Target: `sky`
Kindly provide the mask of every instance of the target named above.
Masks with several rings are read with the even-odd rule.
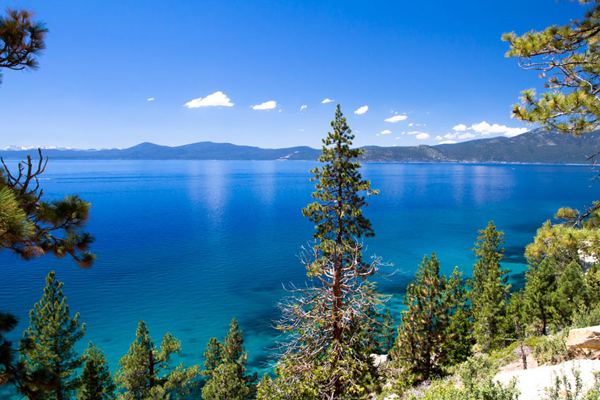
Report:
[[[318,149],[339,104],[355,136],[354,145],[396,146],[431,145],[498,136],[515,136],[535,127],[511,118],[511,105],[519,102],[519,91],[531,87],[543,92],[543,82],[535,71],[522,71],[515,58],[505,58],[508,45],[500,39],[503,32],[523,33],[582,17],[585,8],[577,2],[546,0],[462,1],[288,1],[222,0],[118,1],[4,0],[3,7],[26,8],[36,13],[36,19],[45,23],[49,31],[38,71],[13,71],[2,68],[3,82],[0,86],[0,146],[52,146],[76,148],[126,148],[146,141],[171,146],[207,141],[275,148],[307,145]]]

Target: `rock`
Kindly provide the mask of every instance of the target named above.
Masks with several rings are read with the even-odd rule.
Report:
[[[568,361],[558,365],[541,367],[533,369],[504,372],[496,375],[496,380],[506,386],[513,378],[517,378],[517,388],[520,392],[519,400],[538,400],[544,398],[546,393],[546,388],[553,387],[556,377],[566,377],[570,383],[571,387],[575,388],[575,378],[572,371],[579,371],[582,387],[583,394],[594,385],[594,373],[600,371],[600,361],[596,360],[577,360],[575,361]]]
[[[373,363],[375,367],[377,367],[383,364],[386,364],[388,360],[387,359],[387,354],[380,355],[376,354],[370,354],[370,356],[373,360]]]
[[[566,343],[567,347],[575,348],[579,348],[600,349],[600,326],[595,326],[579,329],[572,329],[569,333]]]

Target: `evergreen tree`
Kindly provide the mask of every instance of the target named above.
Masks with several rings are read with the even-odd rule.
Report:
[[[359,172],[360,165],[355,159],[363,153],[363,149],[351,149],[353,136],[338,106],[331,125],[333,129],[323,141],[322,154],[319,159],[322,165],[312,170],[317,189],[312,196],[317,200],[303,209],[303,215],[315,223],[315,246],[306,253],[303,261],[307,268],[307,273],[313,284],[305,289],[293,289],[294,294],[281,305],[283,316],[278,326],[281,331],[289,333],[290,340],[280,360],[280,367],[277,371],[282,372],[273,384],[284,397],[304,395],[330,399],[354,397],[363,390],[362,381],[372,368],[372,361],[366,352],[372,340],[365,335],[366,327],[374,323],[367,314],[370,307],[381,302],[376,295],[364,289],[363,282],[377,270],[380,263],[377,258],[371,263],[365,263],[362,258],[362,245],[358,240],[375,235],[370,222],[363,216],[362,208],[367,205],[365,197],[378,192],[371,189],[368,181],[363,180]]]
[[[238,369],[235,364],[227,363],[221,363],[214,372],[211,378],[202,389],[202,398],[206,400],[242,400],[248,398],[251,393],[251,388],[249,387],[244,379],[240,378]]]
[[[77,397],[78,400],[110,400],[114,399],[114,393],[116,388],[113,382],[106,359],[102,351],[95,345],[90,341],[83,355],[84,364],[81,376],[81,385]]]
[[[19,70],[28,69],[35,70],[38,66],[37,57],[45,47],[45,36],[48,31],[43,22],[33,21],[34,13],[30,11],[13,9],[7,8],[7,16],[0,16],[0,68],[6,68],[14,70]],[[2,81],[2,75],[0,72],[0,84]]]
[[[526,308],[530,318],[530,323],[540,332],[545,336],[547,333],[547,329],[550,323],[555,321],[556,315],[556,289],[558,269],[553,259],[548,258],[543,261],[532,266],[528,266],[528,270],[525,275],[526,277],[526,284],[524,292],[524,307]]]
[[[588,287],[580,265],[575,260],[567,265],[562,274],[558,279],[556,291],[556,303],[555,308],[560,318],[559,325],[563,327],[569,326],[575,313],[580,310],[586,310],[590,304],[589,300]]]
[[[384,313],[380,315],[381,321],[379,328],[376,332],[379,344],[378,348],[378,352],[382,354],[388,354],[394,346],[395,341],[396,325],[391,313],[389,307]]]
[[[256,390],[256,386],[257,374],[246,374],[246,367],[248,355],[243,346],[243,336],[238,323],[234,317],[230,324],[230,329],[221,346],[217,340],[210,339],[205,356],[206,375],[210,376],[210,379],[202,390],[202,395],[205,400],[216,400],[221,399],[242,400],[248,398],[252,398]],[[220,346],[220,354],[217,359],[215,352]],[[242,397],[226,397],[235,394]],[[245,389],[239,389],[243,385]]]
[[[482,350],[486,352],[499,345],[506,327],[506,310],[510,288],[508,282],[508,270],[500,268],[504,250],[501,246],[504,241],[503,232],[497,231],[492,221],[490,221],[487,228],[479,231],[480,235],[474,249],[477,261],[474,267],[473,278],[470,282],[471,289],[469,293],[469,297],[471,302],[474,325],[474,335]]]
[[[202,372],[202,375],[210,377],[217,368],[222,362],[221,353],[221,343],[215,338],[210,338],[209,342],[203,355],[205,359],[204,364],[205,368]]]
[[[185,369],[181,364],[174,369],[170,371],[170,363],[172,354],[179,354],[181,350],[180,342],[167,333],[163,339],[160,348],[156,348],[147,328],[143,320],[137,325],[136,340],[132,343],[128,352],[119,362],[119,368],[114,379],[119,391],[119,399],[133,399],[137,400],[154,399],[167,399],[172,394],[180,397],[187,394],[199,372],[199,368],[195,366]]]
[[[551,26],[539,32],[529,32],[519,37],[514,33],[505,33],[502,38],[511,45],[507,57],[518,57],[520,67],[542,71],[541,78],[547,78],[546,85],[550,90],[537,99],[535,90],[531,89],[523,91],[522,104],[513,105],[513,116],[525,121],[556,128],[561,132],[577,134],[594,129],[600,125],[600,50],[598,38],[600,34],[600,5],[599,1],[579,0],[581,4],[591,4],[582,19],[573,20],[565,26]]]
[[[31,375],[35,375],[37,370],[47,371],[52,377],[53,387],[51,391],[41,394],[37,398],[46,400],[58,400],[69,399],[79,386],[79,381],[76,376],[76,369],[81,366],[82,360],[75,351],[75,343],[84,336],[85,324],[80,324],[78,313],[71,319],[65,296],[62,291],[63,283],[56,280],[54,272],[50,272],[46,279],[43,297],[30,313],[30,325],[23,335],[21,361],[26,371]]]
[[[452,317],[457,307],[454,296],[455,288],[449,286],[449,281],[456,282],[460,281],[456,268],[450,280],[439,274],[439,262],[434,252],[429,259],[426,255],[415,274],[415,278],[407,288],[403,302],[405,309],[402,313],[396,345],[391,354],[395,365],[407,373],[408,379],[417,383],[442,374],[442,368],[449,363],[449,350],[454,338],[449,335]]]

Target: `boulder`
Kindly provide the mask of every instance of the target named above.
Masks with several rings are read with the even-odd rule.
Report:
[[[595,326],[591,327],[577,329],[572,329],[569,333],[569,335],[566,342],[566,346],[572,348],[579,348],[600,349],[600,326]]]

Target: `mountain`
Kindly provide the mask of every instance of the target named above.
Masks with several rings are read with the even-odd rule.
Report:
[[[600,130],[586,133],[578,137],[541,129],[536,129],[512,138],[500,137],[474,140],[460,143],[431,146],[426,145],[398,147],[387,147],[367,146],[361,160],[368,162],[446,162],[479,163],[533,163],[556,164],[584,164],[588,162],[588,158],[600,150]],[[242,146],[226,143],[200,142],[176,147],[163,146],[147,142],[125,149],[81,150],[46,148],[42,154],[53,159],[89,159],[156,160],[317,160],[322,151],[305,146],[280,149],[266,149],[250,146]],[[24,159],[33,149],[7,149],[0,149],[0,156],[7,159]]]

